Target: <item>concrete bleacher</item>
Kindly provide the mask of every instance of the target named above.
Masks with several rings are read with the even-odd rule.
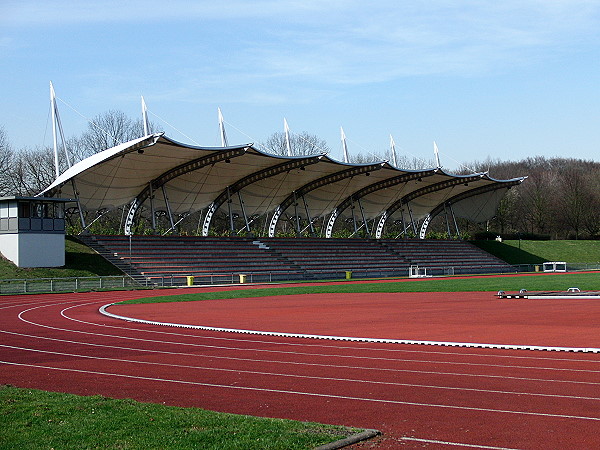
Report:
[[[351,271],[353,277],[408,276],[410,266],[416,266],[429,269],[429,274],[496,273],[512,271],[511,266],[465,241],[421,240],[330,239],[310,238],[230,238],[175,236],[122,236],[95,235],[79,237],[82,241],[142,284],[185,284],[188,276],[193,276],[196,284],[239,282],[241,274],[246,275],[248,281],[263,281],[341,278]]]
[[[391,252],[398,255],[409,259],[412,266],[417,266],[428,269],[428,273],[432,275],[465,274],[490,273],[502,273],[514,271],[513,267],[502,260],[465,241],[459,240],[430,240],[409,239],[405,240],[380,240],[379,242]]]

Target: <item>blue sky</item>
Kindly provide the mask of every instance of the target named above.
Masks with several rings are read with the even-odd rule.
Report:
[[[282,128],[285,116],[292,132],[306,131],[327,141],[333,157],[341,159],[340,126],[344,127],[350,153],[385,153],[392,133],[398,153],[431,160],[436,140],[444,168],[486,159],[517,160],[533,155],[562,156],[600,160],[600,0],[348,1],[335,0],[185,1],[55,1],[3,0],[0,4],[0,123],[15,148],[50,145],[49,81],[54,82],[66,136],[81,134],[87,119],[113,108],[136,118],[140,115],[140,95],[144,95],[152,120],[177,140],[211,146],[220,145],[217,123],[217,106],[223,110],[230,143],[260,142]]]

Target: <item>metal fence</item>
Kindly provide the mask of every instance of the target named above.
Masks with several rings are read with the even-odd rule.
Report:
[[[374,278],[408,277],[412,269],[402,268],[365,268],[360,269],[311,271],[310,273],[277,271],[278,272],[248,272],[210,273],[160,276],[146,278],[142,281],[137,281],[128,276],[82,277],[60,278],[14,279],[0,280],[0,294],[11,294],[108,290],[116,290],[136,288],[159,288],[164,287],[212,285],[298,281]],[[511,266],[419,266],[415,276],[445,276],[493,273],[510,273],[543,272],[543,265],[522,264]],[[566,270],[570,272],[577,271],[600,270],[600,263],[568,263]]]
[[[104,276],[102,277],[81,277],[59,278],[16,279],[8,279],[0,280],[0,294],[12,294],[35,293],[85,291],[102,290],[116,290],[140,287],[140,284],[128,276]]]

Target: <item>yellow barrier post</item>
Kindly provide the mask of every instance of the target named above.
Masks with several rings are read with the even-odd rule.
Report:
[[[193,286],[194,282],[194,276],[189,276],[185,277],[187,278],[187,286]]]
[[[351,279],[352,277],[352,271],[348,271],[344,272],[346,273],[346,279]]]

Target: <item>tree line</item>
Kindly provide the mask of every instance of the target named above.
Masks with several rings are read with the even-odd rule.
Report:
[[[565,239],[600,239],[600,162],[569,158],[549,158],[538,156],[515,161],[491,160],[470,162],[458,170],[458,174],[477,172],[488,172],[491,177],[498,179],[509,179],[522,176],[528,176],[523,183],[510,189],[501,202],[495,217],[485,224],[474,224],[459,220],[459,227],[464,237],[494,237],[498,235],[510,238]],[[48,146],[14,149],[4,128],[0,127],[0,196],[34,196],[54,182],[55,174],[53,148]],[[95,117],[81,135],[69,138],[65,144],[72,164],[82,160],[93,154],[143,135],[143,125],[141,120],[132,120],[121,111],[109,111]],[[327,143],[319,137],[306,132],[289,134],[289,145],[292,155],[322,154],[330,152]],[[288,143],[284,133],[276,132],[257,145],[261,150],[280,155],[288,155]],[[414,170],[434,166],[433,162],[402,156],[397,159],[398,168]],[[356,154],[351,157],[351,162],[362,163],[392,159],[386,150],[378,154]],[[116,211],[104,218],[104,227],[101,231],[120,232],[120,218],[123,211]],[[443,219],[439,218],[430,225],[431,234],[443,238],[446,228]],[[196,232],[193,220],[184,220],[180,226],[190,228],[183,231],[191,235]],[[60,172],[67,170],[66,158],[62,157],[60,161]],[[156,124],[150,124],[150,130],[157,130]],[[75,221],[71,224],[77,228]]]

